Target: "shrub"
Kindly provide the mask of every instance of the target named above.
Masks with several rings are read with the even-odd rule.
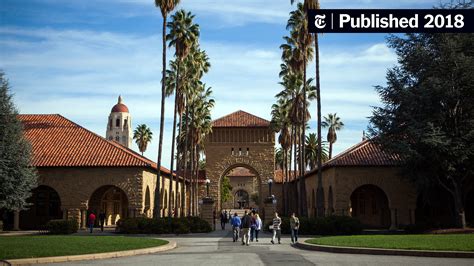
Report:
[[[73,219],[74,220],[53,220],[49,221],[46,225],[46,229],[49,233],[50,234],[69,234],[76,233],[78,230],[78,225],[77,221]]]
[[[173,233],[178,234],[197,233],[208,232],[212,231],[210,224],[206,221],[198,217],[187,217],[171,218],[171,223],[169,217],[164,217],[156,219],[141,217],[134,218],[129,218],[121,219],[117,224],[117,231],[128,234],[164,234]]]
[[[357,234],[361,233],[362,229],[362,225],[357,219],[347,216],[327,216],[329,217],[315,218],[311,218],[303,217],[299,218],[300,222],[299,234],[306,235],[348,235]],[[291,233],[290,228],[289,217],[282,217],[282,224],[281,228],[283,234],[287,234]],[[269,231],[269,227],[272,223],[271,221],[266,223],[265,230]]]

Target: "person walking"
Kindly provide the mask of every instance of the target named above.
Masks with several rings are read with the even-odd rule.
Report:
[[[237,213],[237,211],[231,219],[231,222],[233,234],[233,242],[235,242],[238,240],[241,223],[241,220]]]
[[[291,237],[292,244],[293,243],[298,242],[298,233],[300,224],[298,216],[297,218],[294,212],[293,212],[290,219]]]
[[[252,212],[250,214],[251,221],[250,228],[250,242],[254,242],[253,241],[255,237],[256,227],[256,219],[255,214],[256,213]]]
[[[280,239],[281,241],[281,225],[282,221],[277,212],[275,212],[274,217],[272,222],[273,228],[273,234],[271,242],[273,245],[275,242],[275,238],[279,239],[278,240],[278,244],[281,244]]]
[[[88,218],[88,222],[90,231],[91,234],[93,231],[93,229],[96,217],[94,213],[92,212],[91,212]]]
[[[260,231],[262,227],[262,222],[261,218],[260,218],[258,213],[255,214],[256,227],[255,232],[255,238],[257,243],[258,241],[258,236]]]
[[[242,219],[241,228],[242,226],[242,245],[246,245],[249,246],[250,229],[251,223],[251,218],[246,210]]]
[[[226,229],[225,228],[225,225],[226,215],[223,210],[220,215],[221,229],[222,230]]]
[[[99,218],[100,226],[102,232],[104,231],[104,227],[106,215],[104,211],[103,211],[99,214]]]

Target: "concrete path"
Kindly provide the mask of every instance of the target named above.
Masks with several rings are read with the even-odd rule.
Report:
[[[287,266],[308,265],[411,265],[474,265],[474,259],[461,259],[391,256],[339,254],[301,250],[291,246],[289,237],[285,235],[281,245],[270,243],[270,234],[263,234],[258,242],[250,243],[250,246],[242,246],[240,242],[232,242],[230,230],[224,231],[219,230],[209,234],[174,237],[163,237],[177,242],[178,247],[172,250],[161,253],[112,259],[52,264],[50,265],[82,265],[86,264],[105,265],[162,265],[173,266],[184,265],[188,266],[193,265],[243,265],[247,266],[254,265],[283,265]]]

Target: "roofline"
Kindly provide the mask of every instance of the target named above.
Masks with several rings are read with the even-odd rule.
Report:
[[[238,112],[243,112],[250,115],[254,116],[267,122],[270,124],[271,123],[270,121],[259,116],[257,116],[246,111],[240,109],[238,110],[233,112],[226,115],[220,117],[216,119],[211,121],[211,124],[218,120],[226,117],[229,116]],[[266,126],[253,126],[256,127],[268,127]],[[224,126],[216,126],[219,127],[226,127]],[[236,126],[228,126],[230,127],[234,127]],[[236,127],[238,128],[240,128],[241,127]],[[246,128],[245,126],[244,128]]]

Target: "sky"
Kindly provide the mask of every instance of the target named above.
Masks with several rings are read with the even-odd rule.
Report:
[[[49,0],[0,0],[0,69],[4,71],[10,83],[15,103],[21,114],[59,114],[100,135],[105,137],[107,121],[112,106],[117,103],[117,96],[121,95],[131,114],[133,127],[144,123],[149,126],[155,136],[144,155],[157,161],[161,93],[161,37],[162,17],[153,0],[106,0],[84,1]],[[242,110],[270,120],[271,105],[275,102],[274,95],[281,91],[278,74],[280,70],[282,37],[288,34],[285,27],[289,12],[294,9],[289,0],[182,0],[176,10],[184,9],[195,14],[195,22],[200,25],[200,45],[209,55],[211,68],[204,81],[212,90],[216,105],[212,112],[213,120],[235,111]],[[386,71],[397,64],[396,54],[386,44],[387,34],[325,34],[320,37],[321,83],[322,114],[337,113],[346,126],[338,133],[338,139],[334,146],[334,155],[360,142],[373,108],[381,104],[373,86],[385,84]],[[321,0],[321,8],[430,8],[439,4],[440,0]],[[163,166],[169,167],[170,158],[173,98],[167,98],[166,103]],[[316,132],[316,105],[314,101],[309,107],[312,117],[309,132]],[[315,70],[313,61],[308,68],[308,77],[314,77]],[[168,59],[173,56],[173,51],[168,49]],[[139,151],[135,142],[132,149]]]

